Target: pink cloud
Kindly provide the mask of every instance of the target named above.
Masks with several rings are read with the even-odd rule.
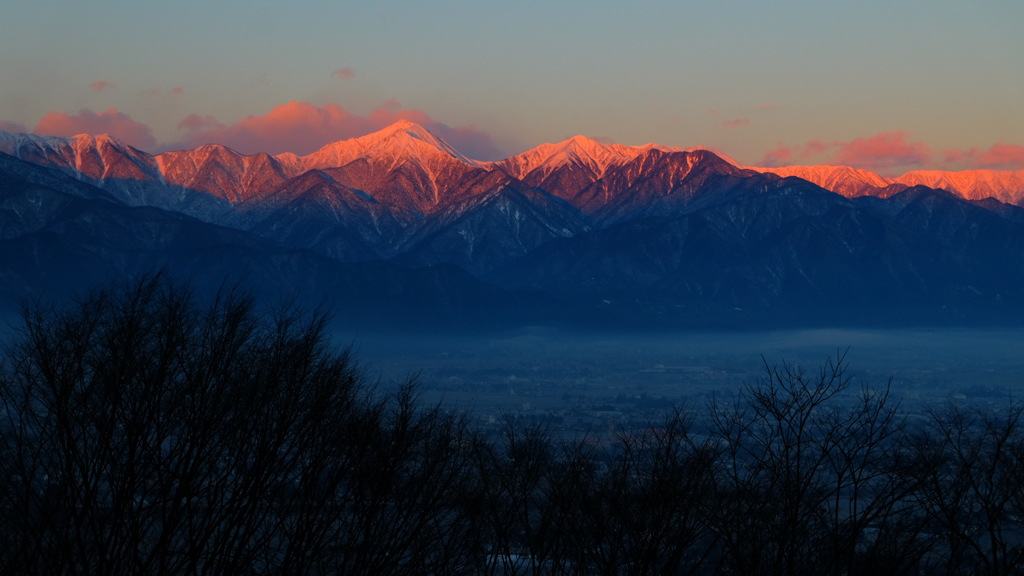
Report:
[[[0,120],[0,131],[11,133],[23,133],[28,132],[27,127],[19,123],[11,122],[4,121]]]
[[[746,118],[737,118],[730,120],[724,121],[719,125],[722,127],[728,129],[736,128],[750,125],[750,120]]]
[[[966,150],[942,150],[947,165],[953,165],[964,168],[984,168],[998,170],[1024,170],[1024,146],[1010,145],[1010,143],[1000,142],[985,151],[980,151],[976,148],[970,148]]]
[[[944,162],[946,166],[951,166],[962,169],[1024,170],[1024,146],[1002,143],[998,143],[983,151],[979,151],[976,147],[962,150],[954,149],[943,150]]]
[[[402,106],[398,100],[392,98],[385,101],[379,108],[393,113],[401,110]]]
[[[143,123],[132,120],[128,115],[118,111],[114,108],[96,113],[84,108],[76,115],[67,114],[62,112],[51,112],[45,115],[32,131],[43,135],[70,136],[84,133],[93,135],[108,134],[138,148],[150,150],[156,148],[156,142],[149,127]]]
[[[791,161],[793,156],[793,151],[791,148],[781,145],[780,144],[777,148],[767,151],[762,159],[758,163],[759,166],[771,167],[775,167],[788,165]]]
[[[333,72],[332,74],[333,76],[343,80],[349,80],[353,79],[356,75],[355,71],[350,67],[344,67]]]
[[[214,117],[210,115],[201,116],[193,113],[189,115],[177,124],[177,128],[180,130],[193,131],[214,130],[226,127]]]
[[[800,158],[808,158],[816,156],[825,152],[831,148],[840,144],[835,142],[827,143],[819,139],[818,139],[807,142],[799,152]]]
[[[184,88],[179,86],[177,87],[173,87],[169,92],[170,95],[175,96],[179,96],[183,94],[184,92]]]
[[[1001,143],[997,143],[985,152],[979,155],[978,160],[979,164],[986,167],[1006,169],[1009,170],[1020,170],[1024,169],[1024,146]]]
[[[908,133],[900,131],[892,131],[855,139],[850,141],[825,141],[818,139],[809,141],[803,145],[790,147],[781,146],[766,153],[760,164],[764,166],[776,166],[785,165],[797,159],[802,163],[816,163],[832,165],[845,165],[869,170],[884,171],[900,167],[924,167],[931,164],[933,153],[928,145],[920,141],[910,142]]]
[[[102,92],[105,90],[115,88],[116,86],[110,82],[105,80],[101,80],[93,82],[89,85],[94,91],[98,92]]]
[[[818,139],[797,146],[787,147],[782,145],[765,153],[758,165],[772,167],[787,165],[796,161],[801,164],[813,163],[835,165],[846,165],[885,173],[895,168],[956,170],[975,169],[1024,170],[1024,146],[1005,143],[998,143],[985,150],[975,148],[942,150],[941,154],[935,154],[930,146],[920,141],[911,141],[907,132],[893,131],[847,141],[825,141]]]
[[[871,169],[884,169],[902,166],[924,166],[931,160],[932,152],[929,146],[922,142],[908,142],[908,133],[900,131],[880,133],[874,136],[858,138],[852,141],[838,144],[838,151],[829,163]]]
[[[978,153],[976,148],[969,148],[971,149],[963,150],[951,149],[943,150],[944,163],[952,165],[967,162],[973,163],[977,162]]]
[[[718,115],[719,111],[715,109],[711,108],[705,109],[705,113],[709,115]]]
[[[219,143],[244,153],[266,152],[272,154],[291,152],[301,155],[310,153],[331,142],[369,134],[403,119],[422,125],[450,143],[454,147],[468,156],[484,160],[502,158],[488,133],[477,130],[474,126],[452,127],[434,120],[421,110],[404,110],[396,100],[389,100],[366,116],[351,113],[337,104],[317,106],[307,102],[292,101],[275,107],[267,114],[247,117],[227,126],[209,116],[191,115],[178,124],[184,136],[174,147],[192,148],[209,143]]]

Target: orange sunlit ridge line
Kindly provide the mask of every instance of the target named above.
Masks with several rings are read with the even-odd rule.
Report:
[[[342,167],[359,158],[391,159],[395,166],[405,158],[416,158],[429,165],[454,161],[457,166],[487,170],[500,169],[517,178],[524,178],[527,174],[552,172],[562,166],[572,165],[588,173],[587,179],[600,178],[609,168],[623,165],[652,150],[669,153],[706,150],[700,147],[678,148],[657,145],[631,146],[603,143],[587,137],[577,136],[556,144],[544,144],[494,163],[477,161],[428,128],[408,120],[402,119],[367,135],[330,143],[309,154],[301,156],[288,152],[272,155],[265,153],[243,155],[221,145],[206,145],[188,150],[167,152],[154,156],[136,149],[111,136],[94,137],[83,134],[71,137],[56,138],[6,133],[0,136],[0,151],[22,158],[37,156],[50,157],[92,179],[112,177],[139,179],[159,179],[171,184],[190,186],[196,167],[203,164],[202,158],[216,157],[230,171],[247,172],[261,170],[278,173],[281,181],[311,170]],[[906,187],[920,185],[947,190],[967,199],[995,198],[1001,201],[1017,204],[1024,198],[1024,171],[973,170],[955,171],[923,170],[911,171],[897,177],[884,177],[871,171],[838,165],[759,167],[744,166],[717,150],[710,150],[733,166],[763,173],[773,173],[783,177],[795,176],[847,197],[866,195],[887,196]],[[92,159],[89,150],[103,148],[132,159],[126,163]],[[218,190],[204,190],[219,195]]]
[[[274,155],[289,152],[299,155],[307,155],[333,142],[370,134],[401,120],[417,123],[443,138],[468,157],[491,161],[505,158],[491,134],[472,125],[453,127],[432,118],[422,110],[404,108],[396,100],[388,100],[365,115],[354,113],[337,104],[314,105],[308,102],[294,101],[276,106],[265,114],[247,116],[231,123],[225,123],[210,115],[189,114],[177,123],[177,132],[174,141],[159,142],[148,125],[113,107],[97,112],[84,108],[76,114],[55,111],[48,113],[31,128],[18,123],[0,121],[0,130],[59,136],[110,134],[137,148],[153,152],[196,148],[205,144],[218,143],[248,155],[263,152]],[[847,140],[814,139],[799,145],[779,145],[764,152],[753,165],[768,167],[799,165],[838,165],[870,170],[892,177],[902,172],[921,170],[959,171],[977,169],[1012,171],[1024,169],[1024,146],[999,141],[986,148],[971,147],[936,150],[925,142],[914,140],[906,131],[889,131]],[[734,127],[745,124],[732,120],[724,123]],[[601,137],[599,142],[610,143]]]

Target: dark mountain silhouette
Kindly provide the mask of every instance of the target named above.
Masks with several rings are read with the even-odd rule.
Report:
[[[8,300],[43,290],[65,291],[109,278],[164,267],[212,287],[236,276],[272,293],[293,292],[305,300],[330,299],[351,310],[385,310],[397,320],[466,313],[467,325],[486,317],[545,322],[554,318],[681,326],[697,324],[1019,322],[1024,276],[1024,210],[990,197],[968,199],[963,191],[1013,184],[1013,176],[982,174],[973,189],[968,176],[942,176],[958,187],[955,192],[910,185],[849,168],[749,169],[707,150],[607,145],[582,137],[540,147],[498,163],[469,160],[422,127],[403,121],[377,133],[330,145],[308,156],[241,155],[217,144],[153,157],[106,136],[61,138],[3,134],[1,143],[0,182],[0,238],[5,243],[0,272]]]

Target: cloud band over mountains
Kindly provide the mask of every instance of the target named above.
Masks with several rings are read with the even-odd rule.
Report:
[[[50,112],[39,121],[33,130],[35,134],[58,136],[71,136],[82,133],[95,135],[109,134],[137,148],[149,151],[157,148],[157,141],[152,134],[151,128],[146,124],[133,120],[128,115],[113,108],[96,113],[84,108],[77,114],[68,114],[61,112]]]
[[[965,150],[947,149],[938,154],[927,144],[921,141],[911,141],[909,133],[902,131],[892,131],[846,141],[831,141],[813,140],[798,146],[780,146],[767,152],[757,165],[768,167],[775,167],[798,164],[812,164],[841,165],[881,172],[889,171],[895,168],[924,169],[928,168],[1018,170],[1024,169],[1024,146],[998,143],[985,150],[973,148]]]
[[[46,114],[32,130],[36,135],[69,136],[79,134],[109,134],[139,149],[154,152],[178,149],[189,149],[212,143],[222,144],[245,154],[264,152],[272,154],[290,152],[300,155],[310,154],[328,143],[369,134],[401,120],[407,120],[424,126],[470,157],[482,160],[496,160],[504,157],[488,134],[472,126],[453,127],[433,119],[419,109],[403,109],[397,101],[389,100],[365,116],[353,113],[336,104],[317,106],[307,102],[293,101],[275,107],[266,114],[246,117],[228,125],[214,117],[190,114],[178,123],[179,137],[172,143],[158,143],[149,126],[114,108],[99,112],[83,109],[76,114],[53,112]],[[0,122],[0,129],[15,132],[25,131],[25,127],[16,123]]]
[[[423,126],[469,157],[481,160],[499,160],[509,155],[498,148],[489,134],[472,126],[453,127],[433,119],[420,109],[405,109],[396,100],[389,100],[365,115],[354,113],[333,102],[322,106],[294,100],[275,107],[265,114],[248,116],[231,123],[225,123],[210,115],[190,114],[177,123],[177,137],[171,142],[158,142],[149,126],[112,107],[99,113],[85,108],[76,114],[54,111],[45,115],[32,130],[35,134],[60,136],[109,134],[137,148],[152,152],[192,148],[213,143],[225,145],[244,154],[263,152],[274,154],[289,152],[299,155],[309,154],[329,143],[370,134],[400,120],[407,120]],[[850,166],[889,174],[914,169],[964,170],[969,169],[1024,170],[1024,146],[1000,142],[986,149],[948,149],[937,151],[924,142],[915,140],[906,131],[891,131],[845,141],[816,139],[794,146],[781,145],[766,152],[756,165],[768,167],[817,164]],[[25,132],[27,127],[17,123],[0,121],[0,131]],[[728,127],[747,126],[749,121],[738,119],[722,123]]]
[[[313,152],[329,143],[369,134],[401,120],[407,120],[421,125],[447,141],[458,150],[470,157],[483,160],[496,160],[502,157],[489,135],[473,127],[452,127],[432,119],[422,110],[404,110],[396,101],[389,101],[365,116],[352,113],[337,104],[318,106],[306,102],[293,101],[277,106],[265,115],[247,117],[227,126],[208,116],[190,115],[177,125],[184,135],[177,145],[183,148],[192,148],[209,143],[219,143],[246,154],[265,152],[272,154],[287,152],[303,155]]]

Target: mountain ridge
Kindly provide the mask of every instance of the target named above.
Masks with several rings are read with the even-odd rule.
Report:
[[[549,189],[557,188],[570,195],[648,151],[691,152],[708,149],[702,147],[676,148],[653,144],[638,146],[607,144],[579,135],[558,143],[543,144],[500,161],[482,162],[470,159],[425,128],[405,119],[373,133],[328,144],[303,157],[288,153],[271,156],[264,153],[244,155],[218,144],[209,144],[190,150],[169,151],[153,156],[132,147],[108,135],[60,137],[0,132],[0,151],[37,164],[57,166],[94,183],[113,178],[143,180],[209,194],[236,204],[260,195],[266,189],[309,170],[340,168],[360,160],[381,164],[385,172],[410,163],[416,164],[432,182],[446,176],[445,171],[500,170],[533,186]],[[833,165],[766,167],[745,166],[720,153],[712,152],[735,167],[787,177],[795,176],[847,197],[867,195],[883,197],[916,185],[946,189],[970,201],[990,197],[1016,205],[1024,204],[1024,171],[971,170],[957,171],[919,170],[888,178],[867,170]],[[567,170],[575,173],[571,180],[560,173]]]
[[[922,185],[930,188],[947,190],[967,200],[979,200],[990,197],[1009,204],[1024,205],[1024,170],[1018,171],[975,170],[953,171],[925,170],[911,171],[897,177],[888,178],[866,170],[839,165],[825,165],[797,166],[746,168],[763,173],[771,173],[784,177],[795,176],[847,197],[866,196],[886,197],[913,186]]]
[[[821,322],[824,317],[853,322],[971,322],[1011,322],[1024,316],[1024,209],[993,198],[964,199],[973,181],[990,190],[1013,183],[1013,173],[913,173],[902,182],[847,167],[749,168],[709,150],[606,144],[580,136],[496,163],[473,162],[421,127],[406,121],[374,134],[329,145],[308,156],[243,155],[217,144],[151,156],[106,136],[61,138],[0,134],[0,236],[8,250],[0,256],[0,274],[15,291],[30,292],[65,277],[85,281],[102,269],[130,273],[152,259],[211,282],[219,275],[251,268],[262,283],[276,290],[298,284],[335,297],[352,294],[351,306],[395,307],[411,314],[410,301],[443,308],[467,294],[493,317],[538,318],[563,306],[578,317],[641,326],[736,325]],[[511,317],[501,311],[513,291],[525,307]],[[6,146],[24,159],[2,153]]]

